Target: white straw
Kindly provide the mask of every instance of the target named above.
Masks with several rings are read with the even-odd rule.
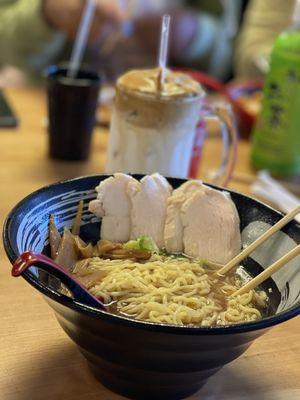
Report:
[[[75,78],[81,63],[84,51],[85,51],[87,41],[90,30],[91,23],[94,15],[95,7],[95,0],[87,0],[76,36],[75,42],[72,50],[70,64],[69,69],[67,75],[68,77]]]
[[[158,62],[159,66],[161,69],[161,81],[163,84],[165,77],[165,71],[167,63],[168,43],[169,35],[170,19],[170,15],[166,14],[163,15],[161,30],[160,44],[159,53],[159,58]]]

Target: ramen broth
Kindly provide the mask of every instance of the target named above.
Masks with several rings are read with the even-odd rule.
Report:
[[[88,287],[92,294],[100,298],[106,305],[109,312],[118,315],[151,322],[192,326],[214,326],[258,320],[266,313],[267,297],[266,292],[253,290],[241,296],[229,297],[244,283],[241,277],[234,272],[230,272],[224,276],[218,276],[215,270],[208,267],[199,260],[193,260],[178,256],[160,255],[155,254],[147,261],[102,259],[98,257],[91,258],[76,264],[74,274],[78,279],[87,278],[89,274],[99,277]]]
[[[217,300],[220,306],[222,311],[225,311],[227,307],[228,299],[228,294],[227,292],[223,290],[221,282],[217,279],[216,278],[214,288],[214,292],[212,296],[208,296],[208,299],[213,298]],[[117,301],[114,301],[108,305],[108,311],[111,313],[122,316],[130,317],[131,316],[123,312],[118,308]],[[232,273],[230,279],[230,280],[230,282],[231,280],[233,285],[236,279]],[[206,272],[208,275],[212,275],[213,271],[208,269]]]

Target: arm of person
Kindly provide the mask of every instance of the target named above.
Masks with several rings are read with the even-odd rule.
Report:
[[[9,64],[16,66],[27,72],[39,72],[61,52],[65,43],[65,36],[50,27],[44,17],[43,12],[43,0],[21,0],[17,1],[11,0],[0,0],[0,64],[4,65]]]
[[[33,76],[39,76],[40,72],[48,65],[56,61],[63,51],[67,40],[71,41],[75,38],[79,23],[86,0],[0,0],[0,65],[9,64],[16,66]],[[118,29],[123,17],[121,12],[118,7],[116,2],[111,3],[100,0],[95,0],[96,8],[89,38],[89,43],[94,44],[101,39],[104,29]]]
[[[272,46],[277,35],[290,25],[295,0],[263,0],[253,0],[249,5],[246,12],[242,28],[236,44],[235,57],[235,71],[237,77],[245,78],[262,78],[265,72],[265,65],[271,52]]]

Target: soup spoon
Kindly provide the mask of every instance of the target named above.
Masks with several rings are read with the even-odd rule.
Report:
[[[26,251],[19,256],[14,263],[12,269],[12,276],[17,277],[21,275],[31,266],[35,266],[59,279],[71,292],[73,295],[75,300],[82,303],[90,306],[107,310],[106,306],[104,305],[102,301],[90,293],[74,276],[52,260],[48,257],[42,254],[35,253],[31,251]]]

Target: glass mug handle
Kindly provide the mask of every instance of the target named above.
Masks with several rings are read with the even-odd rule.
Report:
[[[206,136],[206,126],[208,121],[218,121],[220,134],[223,142],[223,148],[221,160],[219,167],[214,173],[210,181],[214,184],[222,186],[226,186],[231,178],[235,166],[237,155],[237,148],[238,138],[235,120],[230,104],[222,102],[217,102],[201,110],[202,117],[196,129],[197,130],[194,142],[194,146],[189,171],[189,178],[196,179],[199,163],[201,158],[202,146]]]

